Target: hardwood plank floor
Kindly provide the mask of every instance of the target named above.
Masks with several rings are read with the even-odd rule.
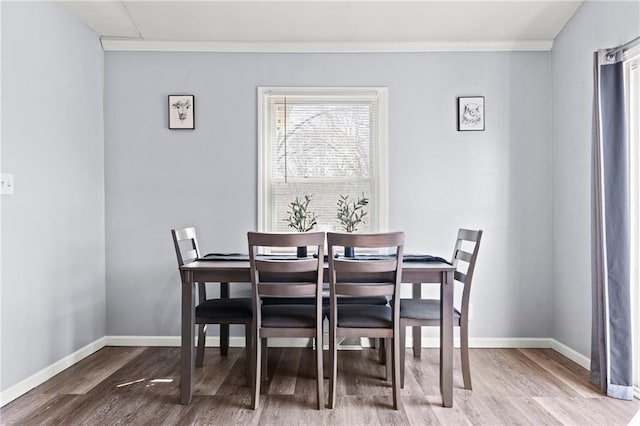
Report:
[[[587,381],[587,371],[550,349],[470,349],[473,391],[463,389],[458,353],[454,363],[454,408],[442,408],[439,394],[437,349],[424,349],[421,360],[407,355],[405,387],[401,392],[402,408],[398,411],[392,410],[391,385],[384,380],[384,366],[378,363],[376,351],[371,349],[339,351],[337,406],[334,410],[315,411],[315,366],[313,350],[306,348],[270,348],[267,381],[263,385],[259,410],[249,410],[250,392],[245,382],[243,350],[231,347],[227,357],[221,357],[217,349],[207,348],[204,367],[196,369],[195,395],[190,406],[179,405],[179,348],[157,348],[106,347],[0,409],[0,424],[40,425],[44,424],[85,425],[138,424],[160,425],[195,424],[248,425],[476,425],[626,425],[640,409],[640,400],[622,401],[605,397]],[[326,396],[329,381],[325,380]]]

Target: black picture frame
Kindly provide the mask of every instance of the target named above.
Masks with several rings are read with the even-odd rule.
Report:
[[[172,130],[191,130],[195,129],[195,95],[168,95],[168,128]]]
[[[485,100],[484,96],[462,96],[457,98],[457,131],[485,131]]]

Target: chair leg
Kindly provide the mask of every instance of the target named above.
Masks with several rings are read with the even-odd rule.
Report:
[[[252,369],[252,382],[251,405],[252,409],[257,409],[259,404],[261,377],[261,339],[257,336],[258,332],[254,328],[252,336]]]
[[[246,368],[246,375],[247,385],[251,388],[252,376],[252,372],[251,374],[252,366],[252,361],[251,363],[252,355],[252,324],[245,324],[245,346]]]
[[[316,335],[316,352],[317,374],[317,406],[318,410],[323,410],[325,405],[324,398],[323,383],[324,379],[323,368],[323,356],[322,333],[322,323],[320,322]]]
[[[396,332],[396,336],[392,339],[392,343],[393,347],[391,357],[393,361],[392,379],[393,397],[393,407],[395,410],[399,410],[401,406],[399,381],[400,377],[400,359],[399,361],[400,343]]]
[[[384,339],[381,338],[377,338],[376,341],[378,352],[379,362],[382,364],[386,364],[386,352],[385,350]]]
[[[464,388],[472,391],[472,386],[470,370],[469,355],[468,328],[468,322],[464,321],[461,321],[460,328],[461,350],[460,348],[461,358],[461,363],[463,375]]]
[[[336,404],[337,366],[337,349],[335,332],[331,328],[329,339],[329,347],[330,367],[329,390],[328,405],[330,409],[334,408]]]
[[[421,326],[413,326],[412,330],[413,350],[413,357],[416,358],[421,358],[421,337],[422,335],[421,330]]]
[[[400,387],[404,390],[405,380],[404,382],[405,377],[405,373],[406,341],[406,328],[401,319],[400,324],[400,328],[399,332],[400,336],[400,342],[399,346],[400,356],[399,363],[400,361]]]
[[[262,338],[261,341],[262,342],[261,349],[261,367],[262,371],[261,378],[262,381],[266,381],[268,378],[268,339],[266,338]]]
[[[228,355],[229,341],[229,324],[221,324],[220,327],[220,353],[223,357]]]
[[[388,381],[392,378],[392,371],[391,373],[392,365],[392,358],[391,354],[392,350],[392,339],[386,338],[387,339],[382,339],[385,343],[384,342],[385,348],[385,380]]]
[[[198,342],[196,356],[196,367],[202,367],[203,365],[206,340],[207,324],[198,324]]]

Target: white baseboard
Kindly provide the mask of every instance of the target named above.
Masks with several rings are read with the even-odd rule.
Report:
[[[181,340],[180,336],[107,336],[105,346],[131,346],[154,347],[181,347]],[[305,338],[269,338],[269,346],[276,347],[305,347],[309,346],[309,339]],[[240,336],[229,336],[229,347],[245,347],[245,338]],[[206,347],[220,347],[220,340],[219,336],[207,336],[206,341]],[[196,345],[198,340],[196,336]]]
[[[181,343],[180,336],[105,336],[91,343],[18,383],[8,388],[0,393],[0,407],[3,406],[48,380],[52,377],[102,348],[106,346],[118,346],[179,347]],[[550,348],[589,370],[590,359],[552,338],[470,338],[470,348]],[[299,338],[270,338],[269,346],[276,347],[308,347],[311,339]],[[422,348],[439,348],[439,337],[422,337]],[[245,338],[237,336],[230,336],[229,347],[245,347]],[[206,347],[219,347],[220,340],[218,336],[209,336],[206,343]],[[369,339],[361,339],[363,347],[369,347]],[[407,347],[412,347],[412,338],[407,336]],[[459,339],[455,338],[454,347],[459,347]],[[639,397],[637,388],[634,396]],[[353,349],[351,346],[344,349]]]
[[[588,370],[590,369],[590,359],[569,347],[558,341],[554,339],[550,339],[551,341],[551,348],[557,352],[568,358],[579,365]]]
[[[123,346],[160,347],[179,347],[181,344],[181,340],[180,336],[106,336],[106,346]],[[207,338],[207,343],[209,343],[209,338]]]
[[[0,407],[1,407],[21,396],[59,373],[106,346],[107,337],[102,337],[54,363],[46,367],[25,379],[6,389],[0,393]]]
[[[469,344],[470,348],[551,348],[553,339],[547,338],[469,338]],[[422,348],[439,348],[439,337],[426,337],[422,336]],[[406,342],[406,347],[413,347],[413,340],[411,337],[407,337]],[[460,347],[460,342],[459,338],[454,338],[454,347]]]

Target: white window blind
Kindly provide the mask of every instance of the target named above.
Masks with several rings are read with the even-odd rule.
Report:
[[[318,216],[318,229],[329,230],[341,230],[339,222],[336,218],[336,204],[340,195],[348,195],[353,201],[363,194],[369,199],[364,223],[358,227],[358,232],[376,232],[386,229],[387,203],[386,156],[386,89],[370,88],[352,89],[302,88],[260,88],[259,175],[259,230],[274,232],[292,231],[286,220],[290,202],[309,194],[312,198],[309,208]]]

